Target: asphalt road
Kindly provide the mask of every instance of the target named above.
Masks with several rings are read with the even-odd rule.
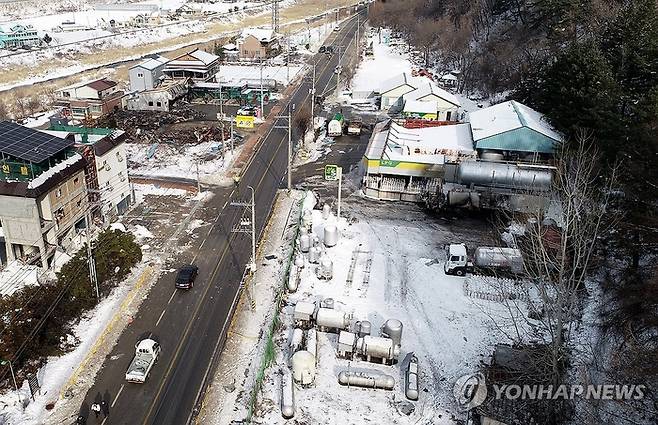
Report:
[[[105,399],[110,405],[110,417],[95,419],[91,414],[88,423],[177,425],[190,423],[194,419],[223,344],[229,324],[229,313],[238,293],[243,270],[250,257],[250,238],[248,234],[230,232],[242,216],[244,208],[229,205],[234,201],[249,200],[250,194],[249,185],[255,189],[257,231],[262,232],[271,211],[277,191],[285,184],[287,161],[287,131],[277,128],[287,125],[287,120],[278,118],[243,172],[239,187],[218,188],[214,190],[214,196],[206,205],[200,217],[212,225],[203,228],[186,258],[180,258],[180,263],[193,262],[199,266],[199,275],[194,287],[188,291],[175,291],[173,283],[174,273],[164,273],[155,284],[110,354],[106,358],[93,386],[86,396],[81,413],[88,417],[90,404]],[[124,374],[134,354],[134,344],[148,335],[162,345],[162,353],[145,384],[131,384],[124,381]],[[337,55],[318,54],[314,59],[316,63],[316,91],[321,92],[335,84],[334,70],[338,60]],[[356,30],[356,18],[342,24],[342,30],[329,37],[327,44],[348,45]],[[290,102],[298,107],[308,101],[311,84],[310,77],[304,79],[290,98]]]

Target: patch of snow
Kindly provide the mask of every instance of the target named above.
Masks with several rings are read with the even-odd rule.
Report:
[[[72,156],[50,168],[39,175],[34,179],[30,181],[28,185],[28,189],[33,189],[45,183],[46,181],[57,173],[64,170],[68,167],[77,162],[83,158],[78,153],[74,153]]]
[[[118,230],[125,233],[126,232],[127,232],[126,228],[124,224],[119,222],[118,222],[110,224],[110,229],[113,230]]]
[[[131,231],[135,236],[138,239],[153,238],[154,236],[147,228],[142,225],[137,224],[139,225],[135,225],[135,228]]]
[[[9,296],[26,286],[33,286],[39,284],[38,279],[40,272],[40,268],[35,265],[29,265],[21,263],[20,261],[14,260],[7,264],[0,272],[0,296]]]

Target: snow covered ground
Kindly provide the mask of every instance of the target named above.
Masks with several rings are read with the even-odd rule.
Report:
[[[333,261],[333,278],[328,281],[318,279],[315,274],[315,266],[306,262],[297,291],[289,295],[282,315],[284,326],[277,338],[279,350],[276,365],[268,369],[261,404],[263,422],[269,424],[286,423],[279,410],[279,369],[286,367],[288,356],[287,347],[292,329],[292,312],[297,301],[318,301],[328,298],[334,299],[336,309],[352,314],[354,320],[370,320],[375,334],[386,319],[394,318],[402,321],[404,328],[400,360],[413,351],[419,359],[421,371],[420,381],[421,395],[413,414],[406,416],[398,410],[396,402],[404,399],[403,371],[399,365],[385,366],[360,360],[350,361],[336,358],[337,334],[319,332],[316,381],[309,389],[296,388],[297,417],[310,423],[324,424],[347,423],[391,423],[404,424],[427,423],[453,423],[450,416],[461,414],[452,394],[454,382],[461,376],[477,371],[481,359],[491,353],[495,344],[508,341],[503,331],[511,331],[511,323],[506,322],[506,310],[502,304],[469,298],[462,291],[463,278],[443,274],[444,244],[457,236],[431,219],[409,220],[399,206],[356,202],[343,205],[343,213],[348,219],[336,220],[333,216],[324,221],[319,210],[313,210],[313,232],[322,239],[324,225],[339,224],[340,240],[335,247],[325,249],[325,253]],[[355,371],[370,370],[392,375],[396,381],[395,389],[391,391],[341,387],[337,381],[337,373],[348,368]],[[347,279],[351,264],[355,264],[352,284]],[[369,260],[370,276],[366,279]]]
[[[147,158],[147,145],[139,144],[127,144],[126,148],[128,157],[130,161],[130,173],[143,176],[156,177],[196,178],[197,164],[201,181],[205,183],[218,183],[222,178],[225,172],[229,167],[234,157],[239,154],[241,147],[234,148],[233,155],[228,148],[224,151],[221,147],[221,142],[211,141],[193,145],[180,145],[158,144],[155,153],[151,158]],[[226,142],[228,147],[230,142]]]

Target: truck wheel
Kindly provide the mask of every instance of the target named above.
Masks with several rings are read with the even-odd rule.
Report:
[[[455,270],[455,275],[459,276],[463,276],[465,275],[465,271],[464,270],[460,268],[460,269]]]

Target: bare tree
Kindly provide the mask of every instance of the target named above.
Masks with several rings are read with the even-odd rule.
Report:
[[[311,115],[308,106],[304,105],[306,106],[301,107],[295,116],[293,122],[296,130],[303,139],[305,135],[310,126]]]
[[[28,109],[27,105],[28,101],[27,98],[20,96],[14,96],[14,114],[17,119],[22,119],[26,118],[29,114],[28,113]]]
[[[600,247],[599,240],[613,222],[611,198],[616,182],[616,168],[605,179],[598,176],[598,155],[589,137],[582,135],[571,151],[564,147],[559,153],[552,194],[552,201],[555,206],[553,216],[559,229],[556,234],[555,226],[546,221],[543,211],[532,215],[530,222],[534,224],[527,227],[525,237],[520,239],[519,244],[524,256],[525,272],[536,287],[541,303],[535,313],[550,349],[550,362],[554,381],[558,381],[563,371],[567,356],[565,344],[570,340],[570,334],[579,315],[579,297],[597,259],[596,250]]]
[[[3,102],[0,102],[0,121],[6,120],[9,119],[9,112],[6,106]]]
[[[31,116],[38,112],[42,109],[42,106],[38,96],[33,96],[29,98],[28,98],[26,103],[26,107]]]

